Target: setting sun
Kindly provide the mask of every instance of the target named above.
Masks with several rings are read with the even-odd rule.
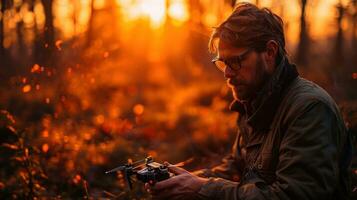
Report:
[[[172,19],[175,25],[179,25],[183,22],[187,21],[189,17],[188,10],[187,12],[187,7],[184,0],[175,0],[174,2],[173,0],[168,8],[168,14]]]
[[[122,11],[124,15],[128,20],[145,19],[149,20],[150,24],[153,28],[157,28],[165,22],[165,17],[166,11],[165,0],[143,0],[139,1],[125,0],[117,0],[118,5],[121,7],[126,8]]]

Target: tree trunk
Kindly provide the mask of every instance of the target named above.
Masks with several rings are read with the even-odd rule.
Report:
[[[300,26],[300,35],[299,37],[300,39],[297,52],[297,61],[299,64],[306,65],[307,63],[307,61],[306,56],[308,55],[309,47],[309,39],[306,22],[306,8],[307,0],[301,0],[301,7]]]
[[[171,17],[169,15],[169,9],[171,4],[171,0],[165,0],[165,10],[166,8],[165,17],[165,22],[166,24],[170,24],[171,22]]]
[[[45,24],[44,39],[45,45],[50,49],[52,49],[54,46],[54,33],[53,18],[53,14],[52,10],[53,0],[41,0],[42,3],[44,8],[45,16]]]
[[[34,51],[35,52],[36,52],[35,49],[36,43],[38,36],[37,23],[37,19],[35,14],[34,16],[34,24],[33,29],[35,37],[35,39],[33,41],[32,47]],[[35,4],[35,0],[28,0],[29,7],[29,11],[33,13],[34,13]]]
[[[344,7],[340,2],[336,7],[338,15],[337,18],[337,27],[338,31],[337,32],[335,45],[334,54],[335,66],[338,65],[343,65],[343,38],[342,21],[345,13],[345,9]]]
[[[88,23],[87,37],[86,44],[86,45],[84,46],[89,47],[91,43],[93,40],[94,20],[95,15],[96,13],[95,14],[96,10],[95,12],[94,1],[96,0],[91,0],[91,13]]]
[[[21,20],[17,22],[16,27],[17,39],[18,49],[18,53],[16,54],[24,56],[26,55],[25,48],[27,47],[25,47],[23,31],[24,31],[24,24],[23,20]],[[16,12],[19,13],[20,13],[20,10],[21,6],[17,7],[16,8]],[[24,61],[27,59],[22,59],[18,62]]]
[[[356,39],[357,29],[356,31],[357,27],[357,0],[352,0],[352,4],[354,8],[354,12],[352,18],[352,29],[353,27],[352,34],[352,43],[354,48],[354,52],[356,56],[353,57],[356,59],[357,62],[357,37]]]
[[[53,21],[53,14],[52,10],[53,4],[53,0],[41,0],[42,3],[44,8],[45,18],[45,23],[44,32],[40,40],[36,41],[36,45],[35,46],[36,50],[35,55],[36,56],[35,60],[36,60],[38,64],[49,67],[49,66],[54,67],[53,64],[55,61],[54,57],[55,49],[55,35]]]
[[[4,15],[6,8],[6,0],[1,0],[1,10],[2,16],[0,22],[0,55],[3,55],[5,50],[4,45]]]
[[[74,11],[72,16],[73,22],[74,31],[73,32],[72,38],[75,38],[77,35],[77,23],[78,25],[77,18],[77,12],[79,9],[83,9],[81,8],[80,8],[78,4],[79,4],[79,1],[73,1],[72,3]]]

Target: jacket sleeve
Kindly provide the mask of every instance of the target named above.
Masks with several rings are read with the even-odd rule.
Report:
[[[264,180],[259,177],[259,174],[252,171],[246,174],[240,184],[222,179],[210,179],[208,183],[203,186],[199,192],[202,199],[228,199],[232,200],[271,199],[331,199],[335,190],[339,183],[339,179],[338,154],[341,141],[341,131],[336,127],[341,127],[334,112],[322,102],[317,101],[310,104],[300,111],[290,122],[283,137],[279,150],[279,161],[276,170],[276,181],[271,184],[267,184]]]
[[[228,179],[233,179],[231,178],[239,175],[239,173],[237,171],[236,166],[236,162],[235,158],[231,155],[229,155],[223,159],[223,163],[220,165],[213,168],[212,169],[212,177],[218,177]]]
[[[222,160],[221,164],[218,165],[210,169],[203,169],[192,172],[196,175],[206,177],[217,177],[230,180],[236,180],[236,181],[240,179],[241,172],[237,166],[239,166],[240,159],[241,160],[242,160],[241,156],[237,150],[240,134],[239,129],[231,152],[231,153],[224,157]]]

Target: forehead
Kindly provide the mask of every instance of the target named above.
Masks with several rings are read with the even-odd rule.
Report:
[[[228,42],[227,42],[223,40],[218,40],[217,43],[218,48],[217,49],[217,56],[220,58],[226,58],[234,56],[239,54],[245,50],[247,48],[233,46],[233,45]]]

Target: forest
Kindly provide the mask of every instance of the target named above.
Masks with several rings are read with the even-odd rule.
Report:
[[[184,169],[192,171],[217,165],[225,154],[230,152],[236,133],[236,114],[227,109],[233,98],[223,76],[210,61],[215,55],[210,54],[207,47],[211,31],[230,14],[235,4],[242,1],[226,0],[0,0],[0,199],[149,199],[150,195],[144,190],[142,182],[134,182],[134,190],[129,190],[122,173],[104,174],[108,170],[130,161],[137,161],[151,155],[157,162],[184,163]],[[357,145],[357,0],[296,0],[290,1],[268,0],[251,0],[256,6],[269,8],[284,19],[286,47],[291,61],[297,64],[300,75],[321,85],[338,102],[348,130],[352,135],[355,149]],[[351,170],[352,188],[357,198],[357,155],[354,153]]]

